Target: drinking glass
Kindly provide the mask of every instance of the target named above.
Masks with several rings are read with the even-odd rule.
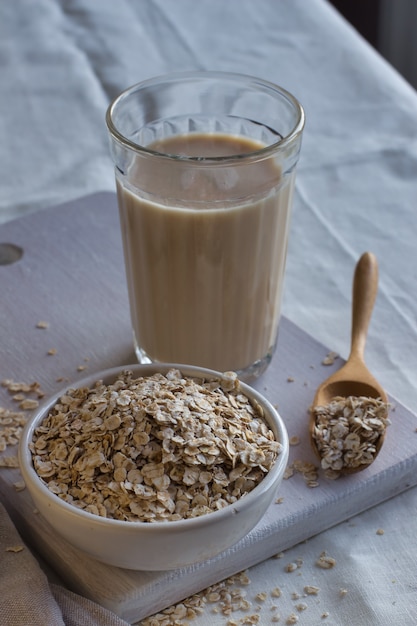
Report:
[[[271,361],[277,341],[294,182],[304,123],[304,111],[296,98],[279,86],[251,76],[218,72],[189,72],[153,78],[132,86],[119,95],[109,106],[106,117],[115,172],[134,344],[138,360],[190,364],[222,371],[236,371],[243,381],[258,377]]]

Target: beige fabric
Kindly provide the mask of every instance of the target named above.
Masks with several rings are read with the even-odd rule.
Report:
[[[46,576],[40,567],[37,561],[20,537],[4,507],[0,505],[0,624],[4,626],[128,626],[127,622],[92,602],[57,585],[50,585]]]

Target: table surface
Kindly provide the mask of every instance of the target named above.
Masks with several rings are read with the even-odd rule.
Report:
[[[131,84],[155,75],[174,71],[211,69],[247,73],[281,84],[299,98],[305,108],[307,121],[297,179],[286,276],[284,312],[289,319],[346,358],[349,344],[352,269],[362,252],[370,249],[379,259],[380,285],[366,350],[367,364],[384,386],[404,404],[414,410],[417,404],[417,307],[414,300],[417,293],[417,93],[323,0],[229,0],[225,2],[200,1],[197,10],[194,0],[127,0],[123,3],[51,0],[19,0],[0,4],[0,75],[3,86],[0,97],[0,220],[4,222],[94,192],[115,190],[104,120],[105,111],[112,97]],[[282,593],[279,603],[283,623],[299,601],[294,599],[301,580],[320,586],[320,593],[299,616],[302,624],[416,624],[417,492],[414,488],[286,552],[285,561],[302,559],[303,565],[293,577],[285,572],[281,561],[269,560],[250,569],[248,597],[280,585]],[[322,572],[314,564],[322,549],[336,558],[338,567]],[[206,611],[193,622],[196,626],[225,623],[226,617]],[[270,595],[262,607],[263,623],[270,623]],[[11,305],[2,298],[0,320]],[[1,378],[9,376],[2,361]],[[329,612],[325,621],[319,615]]]
[[[43,558],[69,588],[110,609],[124,619],[134,622],[146,617],[245,569],[294,546],[335,525],[417,484],[417,450],[413,437],[417,424],[417,415],[409,411],[396,399],[391,397],[391,423],[381,453],[368,470],[337,480],[329,480],[320,471],[309,440],[308,411],[318,385],[341,366],[341,358],[325,365],[328,349],[283,316],[280,323],[278,347],[270,366],[261,378],[252,383],[280,412],[292,442],[288,466],[294,471],[283,482],[271,505],[256,527],[235,545],[216,558],[174,571],[132,572],[104,565],[68,545],[34,509],[28,490],[17,491],[14,487],[20,471],[3,469],[0,475],[0,498],[6,505],[23,537]],[[0,277],[0,290],[6,302],[4,309],[5,335],[2,342],[4,366],[12,380],[32,382],[35,378],[47,398],[61,393],[64,386],[74,384],[86,376],[97,376],[100,369],[133,363],[131,335],[116,194],[100,193],[0,225],[0,239],[18,246],[25,252],[19,262],[5,266]],[[297,467],[308,463],[317,469],[313,489]],[[13,395],[0,386],[0,404],[16,408]],[[26,349],[16,349],[16,336]],[[80,284],[88,286],[80,297]],[[78,275],[80,266],[84,268],[83,276]]]

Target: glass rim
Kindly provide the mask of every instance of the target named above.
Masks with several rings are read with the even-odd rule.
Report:
[[[259,160],[266,158],[280,149],[284,148],[300,136],[305,124],[305,112],[298,99],[285,89],[275,83],[250,75],[240,73],[213,71],[190,71],[188,72],[178,72],[156,76],[139,82],[128,87],[112,100],[106,111],[105,119],[109,133],[121,145],[137,153],[142,153],[147,156],[192,164],[224,164],[228,162]],[[183,79],[190,79],[192,78],[217,78],[223,80],[229,79],[234,81],[239,80],[248,80],[263,87],[271,93],[278,94],[290,102],[297,114],[296,120],[290,132],[277,141],[262,148],[244,153],[219,156],[204,157],[170,154],[151,149],[133,141],[125,136],[118,130],[114,120],[115,110],[123,101],[133,93],[157,83],[173,83]]]

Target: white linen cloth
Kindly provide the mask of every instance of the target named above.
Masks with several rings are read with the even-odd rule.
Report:
[[[104,117],[109,101],[127,86],[158,74],[189,70],[220,70],[252,74],[279,84],[293,93],[305,107],[307,120],[297,180],[287,267],[284,312],[293,321],[344,357],[348,355],[352,272],[357,259],[364,250],[373,250],[380,262],[380,290],[370,328],[366,362],[389,393],[414,410],[417,405],[417,125],[417,93],[323,0],[129,0],[70,0],[15,0],[0,3],[0,223],[95,191],[114,191],[113,167],[110,159]],[[250,595],[279,586],[284,594],[277,602],[283,624],[297,602],[291,597],[303,584],[318,584],[320,593],[299,616],[299,623],[366,626],[394,623],[417,625],[417,489],[413,489],[287,552],[285,562],[303,558],[302,577],[285,573],[281,561],[271,560],[250,570]],[[336,558],[338,567],[322,573],[313,563],[323,549]],[[226,623],[226,617],[205,612],[193,622],[197,626]],[[262,607],[262,623],[269,624],[273,613]],[[348,589],[345,597],[338,594],[341,587]]]
[[[50,583],[35,558],[22,541],[4,507],[0,503],[0,549],[1,553],[0,568],[0,617],[2,626],[81,626],[128,626],[126,622],[118,618],[112,613],[54,583]]]

